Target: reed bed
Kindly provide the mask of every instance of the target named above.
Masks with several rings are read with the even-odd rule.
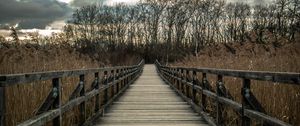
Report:
[[[30,73],[32,72],[51,71],[64,70],[81,69],[101,67],[105,65],[104,64],[78,52],[74,49],[69,47],[63,47],[55,45],[40,46],[29,44],[14,45],[12,44],[6,44],[0,48],[0,74]],[[6,109],[6,126],[13,126],[25,121],[33,117],[50,92],[52,87],[51,79],[46,81],[41,81],[23,85],[21,84],[6,88],[6,99],[5,103],[7,108]],[[61,93],[62,104],[66,104],[71,94],[77,86],[79,82],[79,77],[67,77],[60,80],[61,85],[62,95]],[[77,106],[72,111],[68,111],[67,113],[63,115],[63,125],[67,126],[72,125],[78,123],[79,111]],[[93,75],[86,75],[86,90],[91,90],[91,84],[93,80]],[[90,112],[93,108],[89,101],[87,105]]]
[[[263,45],[251,43],[247,43],[243,44],[222,44],[212,47],[208,47],[201,50],[198,56],[190,56],[170,65],[177,66],[202,67],[213,68],[246,70],[286,72],[300,72],[300,43],[294,43],[286,44],[280,47],[277,47],[271,44],[269,45]],[[269,82],[257,81],[251,80],[251,90],[263,107],[267,114],[286,122],[296,126],[300,125],[300,86],[290,85]],[[225,77],[224,80],[226,89],[232,96],[234,101],[241,103],[241,96],[242,78]],[[225,107],[226,115],[222,115],[225,119],[226,125],[242,125],[237,113]],[[216,75],[209,75],[208,79],[215,93]],[[213,116],[214,114],[212,110],[216,109],[210,105],[207,109]],[[253,121],[253,125],[262,125],[262,123],[258,120]],[[209,104],[213,102],[212,100],[208,100]],[[200,74],[198,78],[202,78]],[[199,94],[198,98],[201,98]]]

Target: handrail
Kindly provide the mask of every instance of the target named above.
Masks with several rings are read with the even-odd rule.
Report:
[[[132,83],[139,77],[142,71],[144,64],[144,59],[139,64],[131,66],[124,66],[110,67],[90,69],[78,70],[59,71],[41,72],[20,74],[0,75],[0,97],[1,101],[0,106],[0,126],[5,126],[5,88],[13,85],[31,83],[29,82],[48,80],[52,80],[52,90],[41,106],[36,114],[36,116],[18,125],[19,126],[23,126],[42,125],[47,122],[52,120],[54,126],[58,126],[63,124],[61,118],[62,114],[76,106],[80,105],[80,120],[79,125],[88,125],[98,117],[99,117],[106,107],[126,89]],[[61,92],[60,87],[61,89],[60,79],[63,77],[70,77],[72,76],[79,76],[80,81],[76,89],[75,89],[70,97],[70,100],[66,104],[62,105],[60,97]],[[96,97],[94,114],[86,119],[86,101]],[[92,88],[90,92],[85,92],[85,74],[93,73],[95,78],[92,84]],[[100,106],[100,92],[103,92],[104,96],[103,95],[104,102]],[[104,84],[100,88],[100,83]],[[99,79],[103,78],[102,81]],[[111,93],[111,95],[107,94]]]
[[[73,70],[55,71],[40,72],[30,73],[12,74],[0,75],[0,87],[5,87],[12,86],[18,84],[25,83],[23,84],[29,83],[35,81],[39,81],[48,80],[54,78],[60,78],[64,77],[77,76],[89,73],[93,73],[107,71],[121,69],[129,69],[137,67],[144,63],[144,60],[142,60],[139,64],[131,66],[124,66],[108,67],[100,68],[82,69]]]
[[[180,67],[174,67],[161,65],[157,60],[155,63],[159,74],[162,78],[193,106],[193,108],[198,108],[198,112],[203,115],[206,120],[212,125],[223,125],[222,112],[223,109],[221,105],[224,104],[230,107],[237,112],[241,116],[242,124],[244,126],[250,126],[251,118],[259,119],[263,121],[265,126],[266,125],[291,126],[292,125],[282,121],[265,114],[261,111],[259,111],[261,108],[255,97],[250,90],[251,80],[258,80],[265,81],[278,82],[295,85],[300,85],[300,73],[278,72],[251,71],[237,70],[231,70],[208,68],[202,68]],[[241,88],[242,96],[242,104],[236,102],[229,98],[225,88],[223,80],[223,76],[235,77],[243,79],[243,87]],[[209,118],[207,113],[205,112],[206,102],[206,96],[216,101],[217,115],[215,119]],[[212,92],[209,88],[209,82],[207,79],[207,74],[217,75],[216,89],[216,93]],[[201,91],[201,105],[197,105],[195,101],[196,93]],[[200,81],[198,80],[197,75],[198,73],[202,73],[202,80]],[[187,91],[186,92],[182,92],[184,86]],[[192,95],[188,94],[190,89],[192,90]]]
[[[179,67],[169,66],[169,67],[161,65],[161,68],[184,69],[183,70],[193,71],[210,74],[214,74],[218,75],[234,77],[243,78],[254,80],[268,81],[277,82],[283,83],[300,85],[300,73],[288,72],[278,72],[260,71],[256,71],[238,70],[224,69],[206,68],[201,68],[183,67]]]

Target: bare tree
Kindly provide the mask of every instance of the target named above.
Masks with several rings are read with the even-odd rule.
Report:
[[[17,31],[15,27],[11,27],[10,30],[11,30],[11,34],[10,35],[17,44],[19,44],[19,37]]]
[[[266,30],[267,24],[268,8],[266,6],[262,5],[257,5],[254,7],[253,22],[253,29],[256,35],[257,36],[256,41],[260,43],[264,43],[263,36],[264,31]]]
[[[246,42],[251,38],[256,37],[253,40],[259,43],[267,43],[270,39],[264,39],[266,35],[278,38],[283,37],[294,41],[296,33],[299,33],[299,16],[299,0],[278,0],[268,5],[259,5],[251,6],[243,2],[226,3],[224,0],[146,0],[136,5],[131,5],[119,4],[114,6],[96,5],[85,6],[75,11],[71,22],[73,23],[65,28],[68,39],[75,40],[75,45],[81,48],[88,48],[90,50],[97,50],[101,49],[113,52],[123,50],[130,52],[136,52],[144,56],[145,60],[152,61],[156,59],[163,59],[167,62],[176,60],[181,58],[188,54],[193,53],[197,55],[198,51],[205,46],[231,42]]]

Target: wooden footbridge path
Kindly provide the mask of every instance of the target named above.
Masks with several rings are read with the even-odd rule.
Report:
[[[130,125],[139,126],[161,126],[159,125],[168,126],[176,126],[180,125],[189,126],[206,126],[207,124],[201,116],[193,111],[191,107],[171,89],[171,87],[165,84],[161,78],[159,77],[154,65],[145,65],[143,72],[140,77],[136,82],[129,86],[129,87],[123,95],[113,103],[111,107],[108,108],[103,117],[99,119],[97,125],[112,126],[119,125],[132,126]]]
[[[277,82],[287,84],[300,85],[300,73],[263,72],[199,68],[170,67],[159,64],[158,60],[155,64],[145,65],[142,60],[139,64],[132,66],[122,66],[105,68],[52,72],[31,73],[25,74],[0,75],[0,126],[8,126],[13,119],[6,116],[12,112],[6,110],[8,106],[6,94],[7,88],[16,85],[25,85],[32,82],[39,81],[52,80],[52,89],[47,97],[35,113],[30,119],[17,120],[19,126],[27,126],[52,125],[56,126],[65,125],[63,116],[67,111],[71,111],[74,107],[79,106],[79,118],[75,125],[85,126],[89,125],[106,126],[116,126],[120,125],[129,126],[206,126],[221,126],[226,125],[224,119],[226,106],[234,110],[240,118],[240,122],[236,125],[251,126],[252,120],[259,120],[264,125],[268,125],[291,126],[292,125],[267,115],[262,107],[251,92],[251,80],[255,80]],[[243,85],[241,89],[242,103],[235,102],[227,92],[225,87],[223,77],[243,78]],[[76,88],[69,97],[69,101],[63,104],[60,96],[64,93],[61,89],[61,79],[65,77],[75,77],[80,78]],[[90,87],[86,86],[86,74],[94,74],[94,80]],[[208,80],[207,74],[216,76],[215,91]],[[209,102],[213,109],[208,110]]]

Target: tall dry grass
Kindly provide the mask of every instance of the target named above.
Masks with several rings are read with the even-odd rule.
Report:
[[[28,73],[34,72],[47,71],[66,70],[77,69],[94,68],[104,66],[104,64],[78,52],[74,49],[69,47],[64,47],[55,45],[41,46],[29,44],[16,45],[10,44],[2,44],[0,50],[0,74]],[[52,87],[51,80],[39,82],[34,82],[29,84],[23,85],[17,85],[10,87],[6,87],[6,99],[5,103],[6,107],[6,126],[13,126],[32,118],[51,90]],[[79,80],[79,77],[69,77],[67,78],[62,78],[60,81],[62,88],[62,95],[61,93],[62,104],[66,104],[69,99],[69,97],[78,84]],[[77,107],[63,115],[63,124],[67,126],[72,125],[78,123],[79,113],[78,107]],[[86,75],[86,90],[91,90],[91,84],[94,78],[92,74]],[[87,102],[88,110],[86,111],[90,111],[94,108],[88,104],[91,102]]]
[[[193,56],[188,57],[171,65],[178,66],[201,67],[244,70],[271,71],[282,72],[300,72],[300,43],[293,43],[284,45],[280,47],[277,47],[271,44],[269,45],[262,45],[250,43],[246,43],[244,44],[222,44],[212,47],[204,48],[197,57]],[[258,81],[251,80],[251,90],[266,111],[267,114],[277,118],[293,125],[298,126],[300,125],[300,86],[290,85],[268,82]],[[224,80],[226,88],[233,97],[234,100],[241,103],[241,93],[242,81],[240,78],[225,77]],[[227,107],[226,106],[225,120],[227,125],[240,125],[240,121],[237,114]],[[210,83],[214,90],[216,86],[215,83],[217,79],[216,75],[209,75],[208,78]],[[207,108],[214,116],[213,110],[216,110],[212,105]],[[253,125],[261,125],[260,120],[255,120]],[[198,78],[202,78],[200,74]]]

